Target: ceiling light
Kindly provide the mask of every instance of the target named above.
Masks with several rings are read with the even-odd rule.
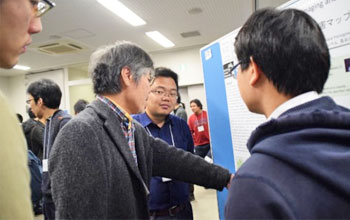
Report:
[[[132,11],[120,2],[116,0],[97,0],[98,2],[111,11],[115,14],[117,15],[127,22],[134,26],[138,26],[146,24],[146,22]]]
[[[15,65],[13,68],[14,69],[27,71],[26,70],[32,69],[30,67],[26,66],[19,65]]]
[[[192,8],[188,10],[188,13],[191,15],[199,14],[202,13],[202,9],[197,7],[198,8]]]
[[[176,45],[159,32],[157,31],[153,31],[151,32],[146,32],[146,35],[162,46],[166,48],[172,47]]]

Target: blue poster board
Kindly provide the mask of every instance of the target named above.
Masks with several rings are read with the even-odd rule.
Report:
[[[215,43],[201,50],[201,55],[204,77],[204,82],[207,100],[208,115],[211,145],[214,163],[222,166],[230,170],[233,174],[235,170],[234,163],[232,141],[230,130],[230,126],[228,108],[225,86],[223,66],[221,56],[219,43]],[[217,192],[218,199],[219,215],[220,219],[224,219],[224,208],[228,192],[226,188],[221,192]],[[204,54],[209,52],[210,55]]]

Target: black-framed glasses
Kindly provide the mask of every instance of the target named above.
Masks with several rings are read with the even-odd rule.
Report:
[[[31,101],[35,99],[29,99],[25,101],[27,102],[25,103],[30,104]]]
[[[232,75],[234,79],[237,79],[238,70],[237,67],[242,63],[240,62],[239,62],[231,68],[230,72]]]
[[[51,9],[55,6],[55,3],[50,1],[51,0],[39,0],[39,2],[37,2],[37,6],[36,4],[34,11],[35,9],[35,15],[36,17],[40,17],[42,16]]]
[[[166,96],[166,95],[171,98],[177,98],[178,96],[178,95],[177,91],[166,91],[163,89],[157,88],[159,89],[152,90],[151,92],[155,95],[161,97]]]

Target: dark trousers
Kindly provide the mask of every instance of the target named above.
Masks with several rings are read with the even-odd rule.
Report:
[[[194,151],[195,151],[194,153],[199,156],[203,158],[206,156],[207,156],[211,157],[210,144],[205,144],[207,145],[203,145],[195,146]]]
[[[53,202],[45,202],[44,200],[43,207],[44,219],[47,220],[54,220],[55,218],[55,207]]]
[[[183,209],[176,214],[177,215],[171,216],[150,216],[150,220],[160,219],[164,219],[168,220],[169,219],[173,220],[182,219],[193,219],[193,215],[191,203],[190,202],[186,202],[185,205],[184,209]]]

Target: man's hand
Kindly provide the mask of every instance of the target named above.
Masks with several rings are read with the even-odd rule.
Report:
[[[229,189],[230,187],[231,182],[234,177],[234,174],[231,174],[231,176],[230,180],[227,185],[226,188]]]

